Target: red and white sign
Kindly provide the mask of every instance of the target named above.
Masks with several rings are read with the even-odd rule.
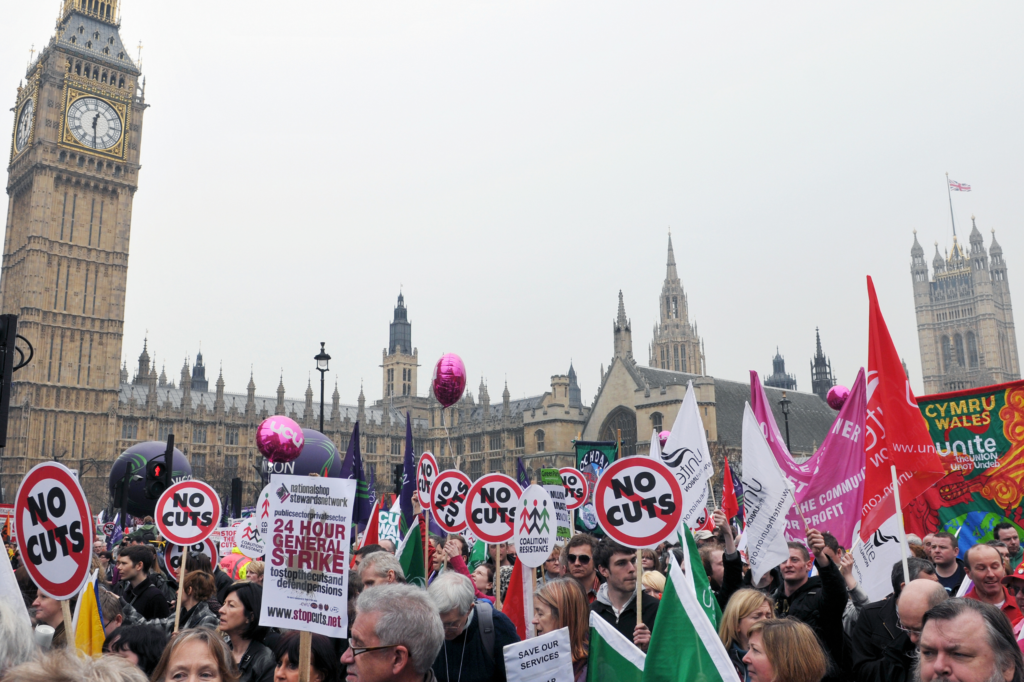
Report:
[[[249,517],[242,522],[235,537],[236,544],[241,553],[253,559],[259,559],[265,554],[265,540],[267,536],[260,532],[261,521],[255,515]]]
[[[237,522],[228,528],[222,528],[219,530],[220,536],[219,553],[221,557],[231,554],[233,549],[237,546],[236,538],[241,522]]]
[[[433,484],[437,477],[439,472],[437,462],[431,452],[424,452],[421,456],[418,463],[416,473],[417,494],[421,508],[426,509],[431,509],[431,491]]]
[[[200,543],[212,533],[220,519],[221,511],[221,503],[215,490],[204,482],[196,480],[185,480],[174,484],[160,495],[155,507],[155,522],[160,533],[172,544],[189,545]]]
[[[466,511],[468,527],[477,538],[492,544],[507,542],[514,536],[516,507],[523,490],[515,480],[503,474],[493,473],[481,477],[471,487],[468,494],[468,502]]]
[[[554,548],[558,523],[556,513],[550,496],[543,486],[534,484],[527,487],[523,492],[517,506],[517,519],[514,539],[517,559],[529,568],[537,568],[544,564]]]
[[[567,510],[573,510],[582,506],[586,501],[588,494],[588,485],[586,479],[580,471],[571,467],[566,467],[559,470],[563,486],[565,487],[566,493],[566,506]]]
[[[703,510],[693,522],[694,526],[690,529],[695,533],[704,530],[713,532],[715,527],[713,516],[706,506]]]
[[[678,529],[682,516],[683,494],[678,481],[670,469],[659,461],[645,457],[629,457],[618,460],[607,467],[598,480],[595,488],[594,501],[599,524],[608,536],[620,544],[634,548],[653,547],[671,536]]]
[[[447,470],[438,474],[430,490],[431,509],[435,520],[442,529],[449,533],[459,533],[467,527],[466,514],[466,507],[468,496],[472,483],[466,474],[457,470]]]
[[[183,549],[180,545],[167,544],[164,559],[164,564],[169,576],[177,582],[183,554]],[[211,567],[216,566],[218,561],[217,544],[212,537],[206,539],[202,542],[189,546],[189,552],[190,556],[196,554],[204,554],[210,558],[211,563]]]
[[[67,599],[77,593],[89,575],[93,550],[93,523],[86,497],[75,475],[67,468],[55,462],[46,462],[33,467],[23,479],[16,494],[14,523],[18,546],[28,573],[39,589],[54,599]]]

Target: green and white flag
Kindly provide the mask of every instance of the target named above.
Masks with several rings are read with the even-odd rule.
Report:
[[[684,577],[692,592],[696,597],[701,607],[716,631],[721,620],[722,612],[717,599],[712,589],[693,536],[688,526],[682,522],[683,532],[679,533],[679,541],[684,553],[685,563],[688,567]]]
[[[471,549],[468,564],[469,571],[475,570],[480,564],[486,563],[488,556],[488,544],[478,538]]]
[[[587,682],[641,682],[644,676],[646,655],[598,614],[590,613],[590,647],[588,663]]]
[[[417,514],[415,519],[396,551],[396,556],[402,568],[407,583],[426,588],[426,572],[423,546],[419,523],[421,518]]]
[[[674,557],[670,555],[670,570],[655,621],[642,682],[740,682],[734,666],[716,631],[686,580]]]

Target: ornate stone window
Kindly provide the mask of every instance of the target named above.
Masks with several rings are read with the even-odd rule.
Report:
[[[545,452],[545,434],[543,430],[539,429],[535,431],[536,451],[539,452]]]
[[[621,440],[622,456],[633,456],[636,451],[636,440],[637,436],[636,417],[633,411],[623,406],[619,406],[612,411],[606,419],[601,430],[601,440],[610,441],[615,441],[618,434],[621,430]]]
[[[654,412],[650,417],[652,424],[653,430],[659,433],[663,430],[663,415],[659,412]]]

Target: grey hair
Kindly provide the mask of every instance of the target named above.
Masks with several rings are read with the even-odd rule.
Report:
[[[422,589],[409,585],[393,584],[372,588],[361,593],[356,603],[357,613],[379,613],[374,632],[382,646],[402,645],[408,649],[411,664],[415,673],[424,674],[430,669],[444,642],[444,629],[434,605]]]
[[[33,633],[30,623],[22,613],[18,613],[6,600],[0,599],[0,677],[8,669],[34,659],[38,651],[33,638]]]
[[[998,671],[1003,672],[1013,666],[1013,675],[1010,682],[1024,682],[1024,659],[1008,620],[1001,610],[991,605],[974,599],[954,598],[942,602],[928,610],[924,615],[922,629],[931,621],[950,621],[972,611],[976,612],[984,622],[989,646],[992,650]],[[919,657],[915,667],[915,678],[920,679],[918,672],[920,665]]]
[[[67,649],[58,649],[33,661],[28,662],[6,671],[4,679],[22,682],[148,682],[142,670],[125,659],[118,656],[104,656],[97,658],[79,657]]]
[[[923,542],[919,536],[915,534],[910,533],[905,535],[908,545],[918,545],[923,546]]]
[[[359,571],[360,577],[368,572],[372,570],[375,576],[385,577],[389,571],[394,571],[396,578],[404,582],[405,578],[404,572],[398,559],[391,553],[384,551],[377,551],[369,554],[365,556],[359,565]]]
[[[446,613],[457,608],[460,616],[465,615],[472,608],[475,597],[473,585],[469,578],[459,573],[452,571],[448,571],[437,577],[426,590],[436,607],[438,613]]]

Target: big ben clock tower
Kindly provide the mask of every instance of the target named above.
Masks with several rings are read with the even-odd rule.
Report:
[[[114,459],[115,432],[132,204],[138,181],[144,98],[139,72],[119,37],[119,0],[64,0],[53,38],[30,67],[16,97],[7,190],[9,196],[0,287],[0,312],[19,315],[19,331],[34,347],[34,359],[13,377],[7,446],[0,456],[0,484],[8,502],[23,474],[38,461],[55,459],[80,470],[94,504],[100,499],[107,468],[98,464]]]

